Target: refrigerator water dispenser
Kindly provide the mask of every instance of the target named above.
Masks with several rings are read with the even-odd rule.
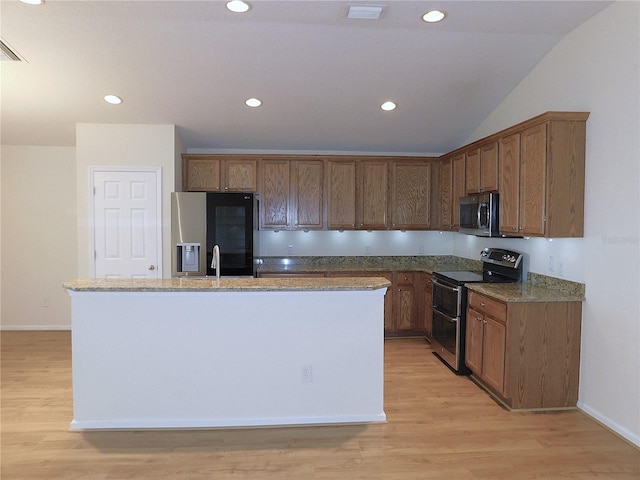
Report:
[[[201,243],[178,243],[176,246],[177,272],[199,272],[200,264]]]

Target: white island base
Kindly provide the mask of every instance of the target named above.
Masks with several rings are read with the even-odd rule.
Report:
[[[382,422],[386,419],[383,409],[383,305],[386,288],[340,291],[74,291],[71,287],[72,308],[73,430],[106,429],[247,427],[252,426]]]

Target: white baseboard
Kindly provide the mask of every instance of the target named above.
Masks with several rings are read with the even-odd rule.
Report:
[[[579,401],[577,404],[578,409],[596,421],[636,446],[640,447],[640,434],[632,432],[626,428],[618,424],[590,407]]]
[[[303,417],[248,418],[221,418],[199,419],[180,418],[176,419],[161,418],[155,419],[95,420],[73,420],[68,430],[73,431],[98,430],[183,429],[245,428],[292,426],[351,424],[387,423],[385,412],[377,414],[334,415]]]
[[[63,330],[71,330],[71,325],[1,325],[0,330],[5,331],[47,331],[56,330],[54,331]]]

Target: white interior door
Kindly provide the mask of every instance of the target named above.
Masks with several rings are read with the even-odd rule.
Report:
[[[158,278],[162,276],[161,261],[160,194],[159,169],[157,170],[128,170],[124,171],[94,170],[92,175],[93,187],[93,200],[94,228],[93,233],[95,278]]]

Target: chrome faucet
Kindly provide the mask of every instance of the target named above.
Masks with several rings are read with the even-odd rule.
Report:
[[[213,248],[212,253],[212,257],[211,268],[214,268],[216,271],[216,278],[219,279],[221,275],[220,251],[219,247],[216,243]]]

